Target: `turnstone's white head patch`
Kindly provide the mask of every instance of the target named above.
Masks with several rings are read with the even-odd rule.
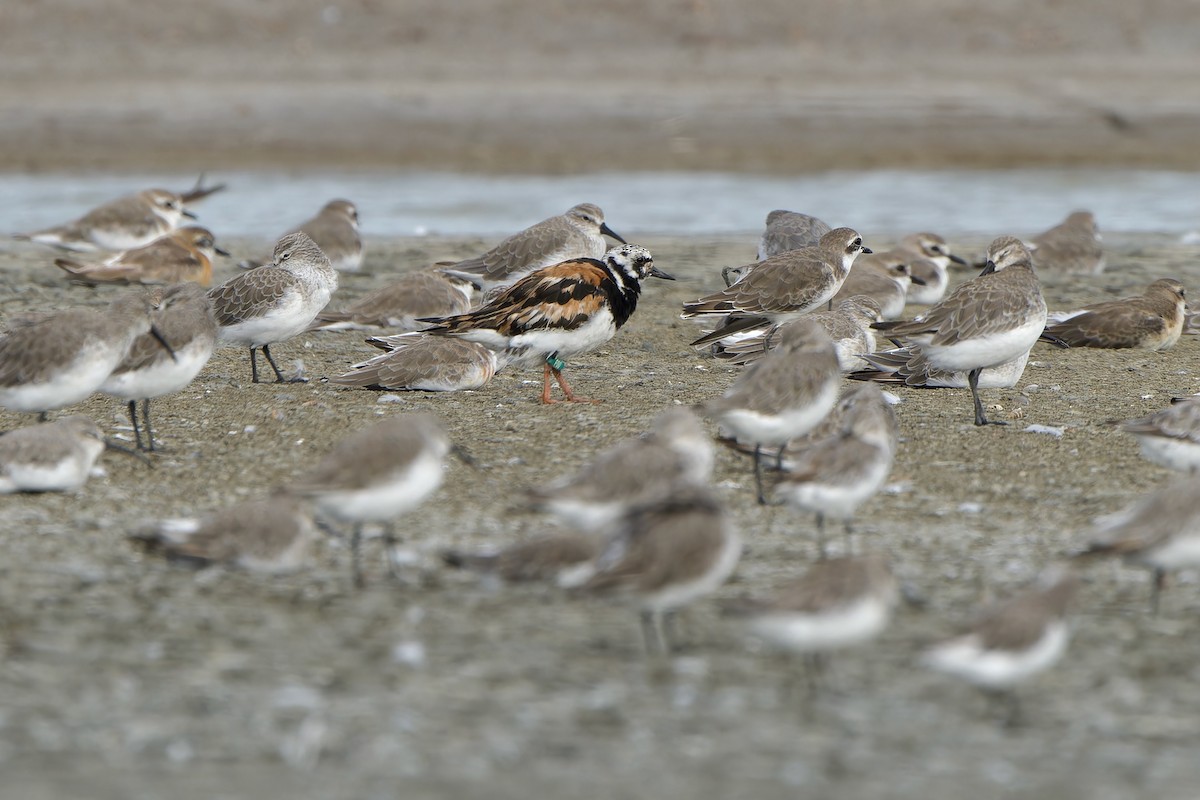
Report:
[[[655,277],[674,281],[674,277],[656,268],[653,262],[653,257],[647,249],[637,245],[625,244],[608,251],[605,256],[605,262],[614,270],[626,277],[630,278],[639,283],[648,277]]]

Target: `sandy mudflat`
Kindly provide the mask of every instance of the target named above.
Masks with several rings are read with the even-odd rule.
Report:
[[[952,631],[987,593],[1006,594],[1080,540],[1090,518],[1118,508],[1170,476],[1138,458],[1134,442],[1107,423],[1162,408],[1171,396],[1200,390],[1200,343],[1189,337],[1169,353],[1038,350],[1017,389],[986,392],[1009,427],[974,429],[967,392],[900,390],[902,441],[889,492],[867,505],[859,528],[929,600],[924,612],[903,611],[880,642],[837,658],[831,683],[809,714],[786,691],[798,665],[765,653],[702,601],[682,619],[683,647],[664,669],[646,665],[633,612],[615,603],[568,599],[544,587],[497,589],[439,567],[439,548],[501,545],[549,528],[545,519],[513,510],[515,493],[573,469],[599,448],[641,429],[665,404],[698,402],[724,390],[735,372],[686,347],[696,328],[676,318],[680,303],[718,285],[720,265],[744,262],[755,244],[747,237],[717,241],[663,237],[645,242],[678,283],[652,282],[634,319],[605,349],[568,367],[578,391],[606,400],[598,406],[539,406],[537,371],[504,372],[481,392],[409,396],[381,405],[379,393],[323,385],[251,385],[244,352],[222,350],[189,390],[154,404],[158,431],[168,448],[152,468],[112,453],[81,494],[0,498],[0,760],[7,793],[24,798],[234,797],[931,797],[1186,798],[1200,779],[1200,696],[1196,692],[1200,598],[1194,576],[1184,576],[1168,591],[1160,618],[1147,615],[1148,580],[1140,572],[1100,566],[1087,573],[1067,660],[1024,689],[1029,725],[1015,733],[1000,730],[977,694],[914,666],[919,644]],[[197,574],[143,557],[123,537],[146,518],[186,514],[259,494],[306,469],[340,437],[377,417],[415,409],[433,409],[482,465],[478,472],[454,462],[436,499],[405,519],[406,583],[387,581],[376,541],[368,543],[369,589],[351,590],[346,549],[330,542],[309,571],[276,580],[220,571]],[[813,558],[812,521],[754,504],[747,462],[722,451],[715,479],[750,547],[724,597],[762,592]],[[1156,276],[1177,275],[1191,286],[1200,274],[1192,249],[1144,238],[1114,240],[1109,272],[1095,279],[1044,277],[1051,308],[1133,292]],[[43,251],[21,248],[0,253],[3,312],[109,301],[113,291],[68,287]],[[348,302],[400,270],[477,251],[480,241],[372,241],[365,274],[347,276],[334,304]],[[355,332],[308,335],[276,349],[282,361],[300,358],[311,378],[332,375],[370,352]],[[114,433],[125,423],[118,402],[98,397],[78,407]],[[238,257],[257,253],[265,242],[233,242]],[[1033,424],[1062,428],[1061,438],[1024,430]],[[986,242],[956,242],[960,250],[978,251]],[[0,413],[3,429],[24,422]]]

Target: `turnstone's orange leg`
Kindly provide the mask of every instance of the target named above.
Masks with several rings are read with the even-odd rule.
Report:
[[[601,400],[582,397],[575,394],[563,376],[560,370],[554,368],[547,364],[547,369],[552,372],[563,392],[568,402],[577,403],[590,403],[595,404],[604,402]]]
[[[544,363],[544,383],[543,392],[541,396],[541,404],[555,404],[559,402],[551,397],[551,368],[549,363]]]

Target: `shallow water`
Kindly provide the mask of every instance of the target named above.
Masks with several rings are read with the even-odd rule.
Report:
[[[228,182],[229,189],[197,206],[201,222],[221,236],[272,236],[310,216],[325,200],[344,195],[358,204],[365,236],[496,235],[509,233],[585,200],[600,204],[617,232],[716,235],[760,230],[767,211],[776,208],[798,210],[878,235],[932,228],[944,235],[1030,233],[1052,226],[1076,208],[1092,209],[1104,231],[1188,233],[1200,226],[1200,174],[1184,172],[1137,170],[878,171],[832,172],[775,178],[725,173],[606,173],[557,176],[506,176],[433,173],[212,173],[208,180]],[[195,175],[129,174],[115,175],[11,174],[0,177],[0,231],[19,232],[57,224],[115,196],[154,185],[182,189],[193,184]]]

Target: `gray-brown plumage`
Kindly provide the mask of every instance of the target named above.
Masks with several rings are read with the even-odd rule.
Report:
[[[1098,274],[1103,271],[1105,264],[1105,254],[1094,216],[1090,211],[1077,211],[1072,213],[1061,223],[1044,232],[1032,237],[1034,265],[1040,270],[1057,271],[1081,274]]]
[[[911,274],[914,278],[908,292],[907,302],[914,304],[932,305],[942,300],[948,287],[948,268],[951,263],[966,265],[966,260],[953,253],[943,237],[928,231],[906,235],[894,250],[906,254]]]
[[[871,298],[879,305],[881,318],[885,320],[899,319],[903,314],[910,286],[921,279],[913,277],[910,266],[910,257],[896,251],[887,251],[882,253],[874,253],[863,256],[856,260],[853,268],[831,301],[835,306],[840,302],[854,296],[866,296]]]
[[[624,244],[625,240],[616,234],[605,222],[603,211],[593,203],[582,203],[571,208],[563,214],[546,219],[507,238],[482,255],[461,261],[445,269],[450,272],[473,282],[484,289],[511,284],[531,272],[569,260],[584,258],[601,259],[609,248],[603,237],[608,236]]]
[[[102,262],[89,262],[60,258],[55,260],[55,264],[70,274],[76,283],[90,284],[105,283],[171,284],[188,281],[209,287],[212,280],[212,261],[217,254],[228,257],[229,253],[217,247],[212,232],[198,226],[187,226],[158,238],[146,245],[120,253]]]
[[[174,230],[185,216],[195,216],[184,209],[184,202],[179,194],[163,189],[149,189],[104,203],[77,219],[65,224],[14,237],[53,246],[65,250],[80,252],[92,252],[98,250],[121,251],[140,247]]]
[[[246,502],[217,511],[202,518],[164,520],[131,534],[130,538],[152,552],[195,567],[224,564],[255,571],[273,573],[292,571],[305,564],[317,533],[306,504],[287,494],[276,494],[265,499]]]
[[[1164,350],[1172,348],[1180,337],[1187,317],[1187,307],[1184,285],[1175,278],[1154,280],[1142,295],[1090,305],[1074,312],[1048,315],[1052,322],[1045,329],[1046,333],[1055,337],[1072,347],[1087,347],[1117,349],[1126,348],[1139,348],[1153,350]]]
[[[601,536],[577,533],[565,533],[537,537],[491,553],[470,553],[454,550],[443,551],[441,556],[446,565],[489,575],[494,575],[507,582],[542,581],[556,583],[573,570],[599,556],[605,541]]]
[[[344,374],[330,379],[334,384],[394,390],[435,391],[461,391],[482,388],[506,362],[495,352],[475,342],[415,332],[392,336],[368,338],[367,342],[387,352],[354,365]]]
[[[869,296],[858,295],[839,301],[831,311],[811,312],[804,318],[817,322],[827,333],[834,344],[840,368],[844,371],[864,368],[865,363],[858,357],[875,349],[875,336],[871,324],[880,319],[879,304]],[[729,343],[721,342],[714,345],[714,356],[738,364],[752,364],[778,345],[783,328],[796,323],[796,320],[739,338]]]
[[[818,246],[788,251],[752,265],[742,279],[725,289],[684,304],[682,318],[715,315],[728,316],[717,330],[694,341],[695,346],[712,343],[734,333],[766,327],[771,324],[787,322],[828,303],[841,287],[859,254],[872,252],[863,246],[861,237],[850,228],[839,228],[825,234]]]
[[[361,269],[363,257],[363,247],[359,231],[359,219],[356,205],[345,199],[335,199],[330,201],[313,217],[287,232],[283,236],[303,232],[311,238],[327,257],[335,270],[351,272]],[[256,261],[251,259],[238,264],[246,270],[272,263],[270,259]]]
[[[465,313],[471,308],[471,298],[474,287],[469,281],[446,274],[434,268],[406,274],[389,284],[369,293],[342,311],[322,311],[310,328],[333,330],[381,328],[392,328],[404,331],[422,330],[428,324],[417,321],[423,318],[450,316]]]
[[[1122,430],[1133,435],[1139,441],[1142,456],[1152,462],[1168,468],[1185,472],[1200,472],[1200,399],[1192,397],[1182,399],[1155,413],[1142,418],[1130,420],[1122,424]]]
[[[83,486],[89,478],[92,467],[107,445],[104,435],[90,418],[76,415],[7,432],[0,436],[0,494],[21,492],[73,491]]]
[[[761,237],[758,249],[758,260],[762,261],[770,257],[790,250],[819,245],[821,238],[832,230],[831,226],[817,218],[806,214],[784,210],[773,210],[766,216],[765,229]]]

